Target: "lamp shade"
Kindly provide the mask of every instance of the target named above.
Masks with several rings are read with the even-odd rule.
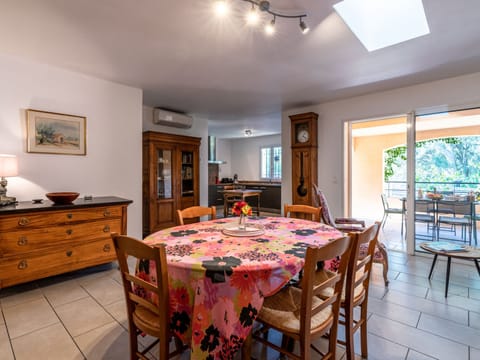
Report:
[[[17,157],[13,155],[0,154],[0,177],[4,177],[17,176],[18,172],[18,168]]]

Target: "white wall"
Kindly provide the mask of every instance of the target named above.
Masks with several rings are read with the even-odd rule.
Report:
[[[312,111],[319,114],[318,127],[318,179],[319,185],[325,192],[335,216],[343,215],[343,209],[344,163],[343,159],[344,141],[343,126],[345,121],[374,118],[408,113],[413,110],[417,111],[433,108],[437,110],[445,110],[451,107],[468,107],[473,105],[480,106],[480,73],[467,75],[388,91],[361,96],[334,102],[330,102],[308,107],[293,109],[283,112],[282,119],[283,174],[282,199],[283,203],[291,201],[291,174],[289,170],[291,166],[291,151],[285,151],[290,148],[290,115]]]
[[[153,107],[143,106],[143,131],[153,131],[172,134],[196,137],[201,137],[200,154],[200,205],[204,206],[208,206],[208,120],[194,117],[193,124],[190,129],[184,129],[160,125],[153,123]]]
[[[279,135],[271,135],[269,136],[265,136],[237,139],[231,139],[232,146],[231,151],[231,176],[236,173],[238,176],[239,180],[260,180],[260,148],[264,146],[282,145],[282,137]]]
[[[128,207],[128,233],[139,238],[142,233],[142,175],[141,148],[142,90],[125,86],[45,65],[30,62],[2,55],[0,59],[0,153],[15,154],[18,158],[20,176],[8,179],[8,195],[17,197],[18,201],[29,201],[34,198],[45,198],[44,194],[53,191],[76,191],[83,195],[87,194],[95,196],[119,196],[135,201]],[[26,124],[25,111],[29,108],[47,111],[86,116],[87,156],[58,155],[30,153],[26,153]]]

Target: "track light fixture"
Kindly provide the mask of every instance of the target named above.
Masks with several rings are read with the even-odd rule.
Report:
[[[275,27],[276,17],[283,18],[295,19],[299,19],[300,23],[299,22],[300,28],[302,33],[305,34],[310,30],[303,19],[308,16],[306,14],[288,15],[280,13],[270,8],[270,2],[266,0],[241,0],[251,4],[252,6],[249,12],[246,17],[248,25],[253,25],[257,23],[259,19],[260,12],[264,12],[269,14],[273,16],[273,18],[270,22],[265,25],[265,30],[266,34],[271,35],[275,32]],[[215,9],[218,15],[222,15],[226,14],[228,6],[227,0],[215,0]]]
[[[300,18],[300,22],[299,25],[302,32],[304,34],[308,33],[309,29],[309,28],[303,20],[301,16]]]

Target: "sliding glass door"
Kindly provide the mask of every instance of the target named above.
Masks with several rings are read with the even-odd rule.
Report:
[[[462,244],[474,244],[477,238],[476,213],[476,200],[480,191],[480,108],[475,108],[435,113],[422,114],[415,117],[415,132],[414,195],[415,210],[414,217],[414,242],[415,250],[419,251],[419,244],[426,241],[447,241]]]
[[[419,244],[426,241],[456,241],[460,243],[474,245],[477,240],[477,216],[480,220],[479,210],[476,201],[480,194],[480,107],[442,112],[414,113],[379,119],[371,119],[347,123],[346,182],[346,215],[362,218],[368,221],[383,220],[383,228],[381,236],[388,248],[412,253],[419,250]]]

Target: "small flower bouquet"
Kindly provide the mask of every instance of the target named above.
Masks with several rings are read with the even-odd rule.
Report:
[[[251,215],[252,211],[251,207],[249,206],[247,202],[243,201],[239,201],[239,202],[234,203],[232,210],[233,214],[237,215],[235,216],[240,216],[244,215],[246,216]]]
[[[251,207],[249,206],[247,202],[243,201],[240,201],[233,204],[232,213],[235,215],[240,216],[239,221],[239,228],[240,230],[244,230],[246,229],[246,225],[245,220],[246,222],[246,216],[251,215],[252,211]]]

